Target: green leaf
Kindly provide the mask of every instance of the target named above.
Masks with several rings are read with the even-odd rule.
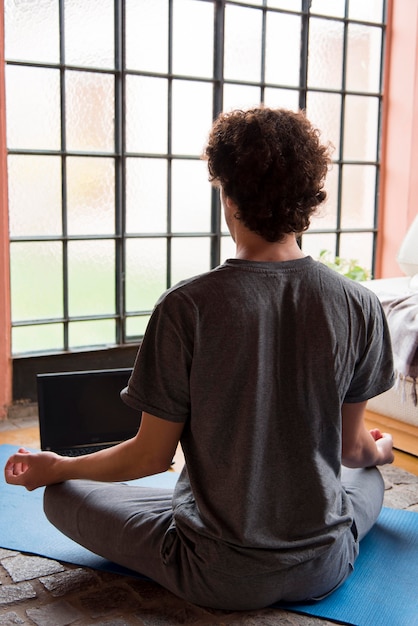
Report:
[[[360,266],[357,259],[346,259],[339,257],[332,258],[331,252],[323,248],[320,252],[317,260],[324,264],[331,269],[355,281],[363,281],[371,279],[371,273],[369,269]]]

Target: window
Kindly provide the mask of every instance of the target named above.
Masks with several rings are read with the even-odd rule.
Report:
[[[17,355],[50,353],[138,342],[160,292],[182,279],[210,269],[233,254],[233,246],[220,212],[219,194],[207,183],[206,164],[199,159],[212,121],[219,111],[260,104],[306,110],[308,116],[322,131],[322,138],[334,144],[334,163],[327,182],[329,199],[300,244],[304,250],[315,257],[325,248],[334,254],[353,257],[372,269],[377,218],[382,63],[386,8],[384,0],[252,0],[247,2],[200,0],[101,0],[97,3],[73,0],[12,1],[5,3],[6,86],[13,353]]]

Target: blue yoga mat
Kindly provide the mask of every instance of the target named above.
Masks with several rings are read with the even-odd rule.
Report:
[[[354,572],[344,584],[330,596],[317,603],[309,604],[295,604],[282,606],[288,610],[356,626],[418,626],[418,513],[394,509],[384,508],[377,523],[361,544],[360,555],[357,559]],[[0,488],[0,547],[34,554],[77,565],[128,575],[133,573],[88,551],[61,534],[47,521],[42,508],[43,488],[29,493],[24,488],[6,485],[1,471]],[[146,486],[173,488],[178,475],[172,471],[132,482]],[[14,445],[0,445],[0,464],[3,468],[8,457],[17,449]]]

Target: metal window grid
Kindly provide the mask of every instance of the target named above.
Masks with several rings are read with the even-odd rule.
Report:
[[[268,12],[301,16],[300,48],[299,107],[305,109],[308,92],[341,94],[340,151],[333,164],[341,170],[346,165],[370,165],[376,168],[376,186],[373,227],[369,228],[343,228],[341,224],[341,174],[338,186],[337,224],[335,229],[310,229],[310,234],[336,234],[335,255],[339,254],[341,237],[348,233],[371,233],[373,237],[373,271],[377,228],[377,197],[379,166],[382,95],[381,88],[377,93],[346,91],[347,31],[350,24],[360,24],[380,28],[382,32],[382,49],[379,85],[382,84],[386,2],[382,2],[382,20],[378,23],[348,19],[349,0],[346,0],[344,18],[312,13],[310,0],[301,0],[299,10],[280,9],[269,5],[268,0],[264,0],[259,5],[246,2],[233,2],[229,0],[193,0],[212,4],[214,8],[214,60],[212,77],[173,74],[173,5],[177,0],[169,0],[169,19],[168,73],[160,73],[127,69],[125,59],[125,0],[114,0],[114,23],[115,67],[107,69],[66,64],[64,35],[65,31],[65,0],[59,0],[60,32],[60,64],[38,63],[7,59],[8,65],[58,69],[60,74],[61,128],[61,150],[30,150],[9,148],[8,155],[52,155],[61,157],[62,191],[62,235],[12,236],[10,242],[61,242],[63,247],[62,281],[63,287],[63,317],[14,321],[11,326],[36,326],[54,323],[62,323],[64,332],[63,352],[69,351],[69,322],[105,319],[116,319],[115,346],[138,341],[138,337],[126,337],[126,320],[131,316],[148,316],[152,311],[126,311],[124,281],[126,268],[125,244],[129,239],[165,237],[167,250],[166,285],[171,286],[171,247],[173,238],[196,237],[211,237],[210,268],[219,264],[222,237],[219,193],[212,189],[211,202],[211,232],[171,232],[172,169],[173,159],[199,159],[197,155],[180,155],[172,153],[172,86],[175,79],[213,84],[213,119],[223,109],[223,90],[226,85],[239,85],[257,87],[260,91],[260,102],[264,101],[265,88],[296,89],[293,85],[267,83],[265,79],[266,19]],[[115,77],[115,100],[114,104],[115,124],[114,153],[68,151],[66,143],[66,73],[73,71],[101,73]],[[115,230],[113,235],[69,235],[67,227],[67,158],[76,156],[113,158],[115,167]],[[68,298],[68,243],[72,241],[95,240],[114,240],[116,250],[115,291],[115,314],[70,316]],[[166,79],[168,86],[168,126],[167,153],[126,152],[125,102],[127,76],[144,76]],[[126,157],[164,158],[167,162],[167,233],[126,233]],[[250,8],[262,12],[262,49],[259,81],[232,80],[224,77],[224,51],[225,11],[228,5]],[[310,21],[313,16],[343,23],[343,87],[339,89],[313,88],[308,85],[308,49]],[[345,100],[348,95],[378,98],[379,129],[375,160],[366,162],[343,159]]]

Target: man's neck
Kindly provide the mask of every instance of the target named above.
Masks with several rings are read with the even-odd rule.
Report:
[[[305,257],[305,255],[298,246],[295,234],[288,234],[279,242],[268,242],[254,233],[248,231],[242,236],[237,236],[236,243],[236,259],[265,262],[279,262],[299,259]]]
[[[288,233],[278,242],[269,242],[264,239],[253,231],[249,230],[237,216],[239,209],[235,202],[222,191],[221,193],[222,203],[224,208],[226,221],[231,235],[236,245],[236,259],[255,261],[276,262],[294,260],[303,258],[305,255],[298,246],[295,233]]]

